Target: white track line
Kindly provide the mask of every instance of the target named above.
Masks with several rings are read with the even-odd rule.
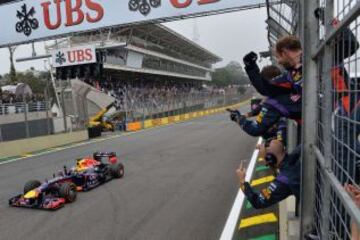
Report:
[[[219,240],[232,240],[235,232],[238,221],[245,198],[245,196],[242,191],[243,190],[239,189],[233,205],[221,235]],[[256,149],[253,154],[247,169],[246,178],[247,183],[251,180],[255,167],[259,152],[259,151],[260,150]],[[260,137],[257,144],[261,144],[262,140]]]

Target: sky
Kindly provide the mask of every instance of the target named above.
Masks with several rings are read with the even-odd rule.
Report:
[[[194,24],[197,22],[199,37],[199,44],[224,59],[214,67],[220,67],[225,65],[232,60],[239,61],[242,65],[242,59],[245,54],[251,51],[258,52],[268,50],[267,34],[265,21],[267,16],[265,8],[262,8],[211,16],[184,20],[164,24],[177,32],[192,40],[194,39]],[[19,63],[15,63],[15,66],[18,71],[23,71],[32,67],[38,70],[43,70],[45,65],[43,60]],[[10,68],[9,56],[8,49],[0,49],[0,74],[8,73]],[[15,59],[27,57],[31,57],[32,49],[30,45],[22,45],[17,48],[15,52]],[[44,53],[44,43],[36,43],[36,53],[40,55]]]

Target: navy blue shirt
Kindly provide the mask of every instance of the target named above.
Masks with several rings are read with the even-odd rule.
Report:
[[[292,195],[298,200],[300,199],[300,184],[301,180],[300,173],[300,156],[301,148],[300,146],[295,149],[293,153],[286,155],[281,164],[278,175],[273,182],[271,182],[267,188],[265,188],[260,192],[255,191],[248,182],[245,182],[243,189],[242,189],[249,201],[255,209],[259,209],[268,207],[281,201]]]

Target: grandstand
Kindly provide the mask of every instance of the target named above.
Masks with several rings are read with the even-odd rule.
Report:
[[[58,40],[47,48],[48,53],[53,53],[60,49],[66,49],[84,46],[96,46],[97,64],[88,64],[88,69],[84,66],[57,67],[56,84],[59,93],[61,90],[60,85],[64,86],[64,81],[59,80],[79,79],[88,85],[88,91],[72,91],[73,95],[83,92],[83,96],[74,96],[66,101],[67,113],[76,116],[84,123],[90,116],[95,114],[101,108],[112,101],[116,101],[117,111],[126,112],[127,117],[133,118],[172,111],[180,108],[198,106],[206,104],[216,104],[220,101],[224,101],[224,89],[203,88],[203,85],[211,81],[212,65],[223,59],[161,24],[148,24],[146,25],[114,28],[106,30],[78,34],[72,37]],[[79,106],[69,107],[71,101],[82,102],[80,98],[87,98],[88,111],[81,113],[75,109],[83,109],[83,103]],[[99,102],[95,103],[99,107],[95,108],[93,98],[97,94],[106,94],[112,98],[103,103]],[[205,99],[219,99],[212,103],[204,103]],[[93,70],[96,74],[87,74]]]

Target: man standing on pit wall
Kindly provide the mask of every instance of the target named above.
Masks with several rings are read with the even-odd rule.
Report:
[[[301,99],[302,93],[302,81],[303,83],[302,74],[302,46],[300,40],[294,36],[286,36],[278,40],[275,48],[276,56],[278,63],[284,67],[286,71],[270,81],[262,77],[260,70],[256,62],[258,58],[257,53],[251,52],[245,56],[243,60],[245,65],[245,69],[254,88],[261,94],[270,98],[274,104],[283,106],[286,113],[283,117],[292,119],[298,122],[299,126],[301,125],[301,121],[302,103]]]
[[[292,195],[295,195],[296,199],[300,199],[300,157],[301,147],[297,147],[291,154],[287,154],[283,144],[280,141],[274,140],[269,143],[269,146],[262,145],[260,151],[265,153],[265,160],[267,165],[278,171],[278,174],[274,181],[267,187],[260,192],[256,192],[251,186],[250,183],[245,181],[246,174],[246,170],[242,162],[236,172],[239,179],[240,187],[251,204],[256,209],[266,208],[283,200]]]
[[[275,47],[275,52],[278,63],[283,66],[286,71],[269,82],[268,80],[263,78],[260,72],[260,70],[256,62],[258,58],[257,54],[253,52],[248,53],[244,58],[245,69],[249,77],[252,84],[259,93],[265,96],[271,97],[275,97],[286,94],[302,94],[302,46],[300,40],[294,36],[286,36],[278,40]]]

